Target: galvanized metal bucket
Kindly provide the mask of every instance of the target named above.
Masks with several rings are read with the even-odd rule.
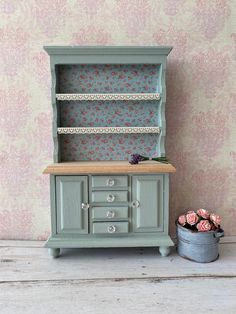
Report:
[[[215,261],[219,257],[218,248],[219,239],[224,236],[224,232],[222,229],[219,231],[198,232],[187,229],[176,223],[177,227],[177,238],[178,240],[177,251],[179,255],[190,260],[201,263],[206,263]]]

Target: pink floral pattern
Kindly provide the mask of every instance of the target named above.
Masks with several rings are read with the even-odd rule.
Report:
[[[92,17],[97,15],[100,9],[101,10],[102,10],[105,3],[105,0],[77,0],[76,3],[76,7],[75,5],[76,10],[78,10],[82,11],[85,15],[92,16]]]
[[[29,210],[24,210],[14,209],[11,211],[7,210],[3,209],[5,210],[0,211],[0,239],[22,239],[20,240],[29,239],[32,235],[32,212]]]
[[[0,0],[1,21],[0,32],[1,49],[0,70],[0,116],[1,138],[0,167],[1,200],[0,211],[0,239],[34,239],[45,240],[50,233],[49,192],[48,177],[41,174],[44,167],[52,161],[52,108],[50,98],[51,75],[49,65],[49,59],[42,46],[47,45],[170,45],[174,47],[168,58],[167,66],[166,139],[167,156],[176,167],[178,172],[171,175],[170,208],[170,233],[175,234],[175,219],[187,208],[210,208],[222,217],[225,234],[236,235],[235,221],[236,217],[235,199],[236,165],[235,124],[236,118],[233,69],[236,52],[236,35],[233,29],[233,1],[223,0],[168,0],[164,1],[128,0],[111,1],[107,0],[58,0],[52,1]],[[96,144],[92,137],[76,136],[75,144],[82,145],[83,150],[70,143],[63,143],[62,148],[70,151],[69,159],[78,158],[104,158],[98,154],[98,146],[110,148],[104,150],[105,158],[127,158],[130,152],[154,154],[154,139],[147,134],[143,138],[138,135],[137,145],[124,135],[109,138],[109,134],[103,141],[98,136]],[[129,115],[129,110],[138,110],[137,120],[144,113],[144,104],[149,108],[144,120],[147,125],[155,123],[154,103],[129,102],[127,106],[117,105],[128,115],[123,119],[113,102],[109,112],[115,121],[101,121],[101,123],[137,123]],[[127,74],[121,85],[117,86],[114,80],[102,85],[103,90],[107,92],[129,87],[131,76],[132,86],[136,78],[131,65],[128,72],[121,71],[121,75]],[[71,86],[71,90],[83,92],[93,90],[89,84],[95,81],[106,82],[101,66],[92,72],[93,81],[89,77],[89,73],[82,73],[87,76],[85,82],[81,81],[84,91],[76,86]],[[136,86],[138,92],[155,91],[161,78],[155,73],[155,84],[151,85],[147,78],[140,77]],[[83,112],[66,104],[64,108],[69,113],[63,114],[63,123],[84,123],[82,119],[75,114]],[[95,117],[91,114],[92,107],[85,108],[85,102],[82,109],[90,114],[88,123],[96,125],[102,117],[99,110],[100,103],[96,103]],[[124,150],[117,157],[115,146]],[[71,137],[65,135],[64,141],[70,141]],[[99,80],[95,73],[99,70]],[[150,71],[145,76],[150,77]],[[94,144],[92,149],[87,148]]]
[[[15,146],[11,146],[8,151],[1,151],[0,156],[0,182],[2,186],[2,189],[6,189],[11,197],[17,197],[21,195],[22,192],[24,196],[26,192],[25,188],[28,184],[29,180],[31,180],[32,168],[31,161],[32,157],[31,153],[30,153],[25,150],[18,150]]]
[[[156,134],[142,134],[144,135],[136,134],[119,134],[115,135],[111,134],[104,135],[61,135],[62,159],[63,161],[86,160],[128,160],[130,155],[135,152],[137,152],[142,155],[146,154],[151,157],[157,156],[156,149]]]
[[[163,3],[164,7],[164,11],[167,15],[174,16],[183,11],[183,6],[186,1],[187,0],[177,0],[179,1],[173,0],[165,0]]]
[[[112,39],[110,33],[104,29],[96,26],[93,26],[89,25],[91,26],[82,27],[79,32],[73,33],[71,43],[75,45],[85,45],[88,43],[90,44],[107,45],[112,42]]]
[[[210,158],[214,158],[218,153],[221,148],[228,139],[229,137],[228,120],[228,116],[221,111],[214,110],[210,110],[206,112],[201,112],[193,116],[192,120],[193,122],[194,134],[195,142],[199,150],[200,148],[201,154],[205,157]]]
[[[208,40],[215,38],[218,33],[223,30],[226,20],[230,13],[230,9],[227,0],[207,0],[209,1],[201,0],[197,0],[195,8],[193,12],[193,16],[198,28],[198,31],[202,33]]]
[[[0,28],[1,53],[0,65],[3,70],[5,75],[12,77],[17,75],[18,70],[23,69],[26,61],[29,54],[29,33],[23,29],[19,26],[15,26],[17,27],[7,25],[3,28]]]
[[[179,58],[177,59],[181,59],[185,58],[185,54],[188,46],[188,36],[186,32],[182,29],[177,29],[172,25],[171,25],[166,29],[160,29],[152,35],[155,42],[164,44],[165,45],[173,46],[173,50],[171,54],[170,53],[170,58],[177,57]]]
[[[230,59],[228,53],[228,49],[218,50],[214,48],[210,48],[209,50],[196,52],[192,57],[191,64],[192,69],[193,73],[192,78],[193,82],[192,85],[194,88],[204,92],[205,96],[208,98],[216,98],[217,94],[221,92],[227,80],[229,73],[229,69]]]
[[[97,64],[88,66],[82,65],[60,66],[59,69],[59,79],[60,93],[139,93],[143,92],[146,93],[150,92],[151,93],[158,92],[158,67],[155,65],[143,64],[145,65],[128,65],[128,66],[116,64],[112,65],[107,64],[105,65],[95,65]]]
[[[41,0],[35,2],[32,6],[31,12],[32,14],[32,18],[34,23],[34,27],[36,27],[44,34],[49,38],[53,38],[58,35],[60,31],[64,26],[66,22],[67,14],[67,0],[54,0],[49,2],[48,0]]]
[[[128,37],[134,37],[138,35],[145,27],[147,25],[149,18],[152,9],[148,1],[144,0],[137,0],[133,1],[133,0],[129,1],[125,0],[120,0],[116,2],[117,8],[117,13],[120,25],[123,27]]]
[[[29,97],[24,89],[20,90],[14,86],[4,90],[0,89],[0,97],[1,101],[0,112],[0,126],[5,134],[10,138],[14,138],[18,137],[22,130],[22,127],[26,122],[29,117],[30,113],[29,102]]]
[[[34,55],[33,57],[34,63],[35,75],[40,86],[43,85],[44,87],[44,89],[43,89],[50,100],[50,83],[51,85],[49,73],[50,73],[49,67],[50,65],[48,57],[46,53],[47,52],[41,52],[39,53]]]
[[[225,168],[217,169],[212,167],[208,167],[204,169],[198,169],[192,174],[191,178],[191,182],[192,188],[190,194],[195,196],[192,202],[194,207],[198,205],[203,205],[209,208],[216,209],[220,207],[224,204],[224,200],[227,196],[228,191],[229,175],[229,169],[223,169]]]
[[[75,102],[77,101],[69,102],[62,101],[61,104],[61,127],[82,127],[121,126],[158,126],[158,114],[157,110],[158,106],[156,101],[97,101],[90,102],[86,101]]]

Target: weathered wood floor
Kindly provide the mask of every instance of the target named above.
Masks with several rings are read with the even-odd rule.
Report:
[[[198,264],[181,258],[174,252],[167,258],[160,257],[157,249],[150,248],[142,249],[95,249],[63,250],[61,258],[55,259],[50,258],[42,242],[16,241],[0,241],[0,314],[45,314],[49,313],[64,314],[83,314],[90,313],[94,314],[119,313],[128,314],[133,313],[137,314],[176,313],[215,313],[236,314],[236,242],[220,243],[220,259],[210,264]]]

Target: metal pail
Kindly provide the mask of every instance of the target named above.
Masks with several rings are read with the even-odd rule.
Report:
[[[193,231],[183,227],[176,222],[177,228],[177,238],[178,242],[177,247],[177,251],[179,255],[190,260],[201,263],[206,263],[214,261],[218,258],[219,254],[218,251],[218,247],[219,239],[224,236],[224,230],[217,231],[199,232]]]

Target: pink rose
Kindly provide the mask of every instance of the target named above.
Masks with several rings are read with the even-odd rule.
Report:
[[[221,223],[221,219],[219,215],[214,214],[210,214],[210,219],[214,224],[217,228],[220,224]]]
[[[197,212],[197,214],[201,217],[205,219],[209,219],[209,215],[210,216],[208,211],[205,209],[198,209]]]
[[[186,224],[186,216],[185,215],[181,215],[180,217],[179,215],[178,222],[179,224],[183,226]]]
[[[196,224],[198,222],[199,218],[197,214],[193,211],[194,212],[188,212],[186,216],[187,223],[192,226]]]
[[[202,232],[206,232],[211,230],[211,223],[207,220],[202,220],[197,224],[196,228],[197,226],[198,231]]]
[[[191,213],[195,213],[194,212],[193,210],[189,210],[188,212],[187,210],[187,214]]]

